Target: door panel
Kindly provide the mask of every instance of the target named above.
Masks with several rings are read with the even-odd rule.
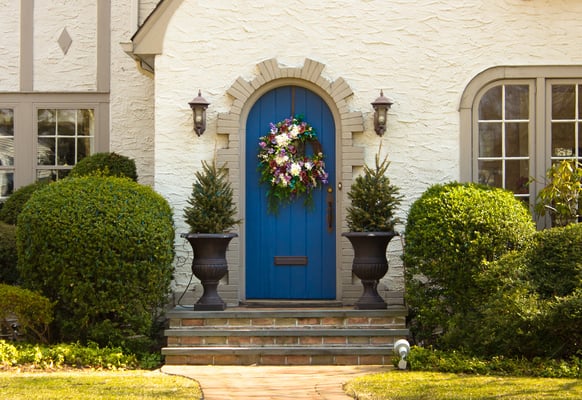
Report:
[[[286,86],[272,90],[260,98],[249,113],[246,129],[246,212],[245,219],[246,251],[246,299],[335,299],[336,278],[335,213],[335,128],[332,114],[325,102],[313,92],[299,87]],[[329,175],[329,184],[313,192],[313,208],[306,208],[302,198],[281,206],[275,215],[267,211],[266,184],[259,185],[258,158],[258,139],[269,131],[269,124],[278,122],[293,115],[304,115],[304,120],[316,130],[325,155],[326,170]],[[331,201],[331,229],[329,225],[329,205]],[[328,188],[333,191],[328,195]]]

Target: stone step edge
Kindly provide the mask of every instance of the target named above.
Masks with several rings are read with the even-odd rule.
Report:
[[[222,328],[209,327],[205,328],[171,328],[164,331],[165,337],[195,337],[210,336],[215,337],[230,336],[242,336],[246,337],[253,336],[276,337],[299,336],[359,336],[384,336],[388,337],[399,336],[405,337],[409,335],[409,330],[392,328],[388,329],[367,328],[305,328],[301,329],[295,328],[291,329],[282,327],[272,327],[256,329],[242,328]]]
[[[393,345],[363,346],[350,345],[352,346],[280,346],[256,347],[209,346],[205,347],[165,347],[161,349],[161,354],[167,356],[185,356],[208,355],[254,355],[258,354],[265,355],[393,355]]]
[[[249,308],[250,309],[237,309],[233,310],[227,309],[223,311],[196,311],[184,309],[173,309],[166,312],[165,315],[168,319],[235,319],[258,318],[325,318],[330,317],[343,318],[354,317],[373,318],[402,317],[408,314],[406,306],[398,306],[380,310],[331,309],[273,309],[269,310]]]

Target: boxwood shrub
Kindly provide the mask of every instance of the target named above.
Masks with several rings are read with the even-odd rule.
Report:
[[[533,219],[525,206],[508,191],[468,183],[464,184],[452,182],[431,186],[410,208],[405,231],[405,246],[404,255],[407,298],[411,316],[411,331],[418,342],[433,343],[448,347],[462,347],[471,341],[471,336],[479,324],[480,311],[486,288],[480,287],[478,277],[483,271],[483,260],[493,261],[512,249],[520,249],[528,243],[535,231]]]
[[[582,347],[582,263],[580,257],[582,253],[582,224],[573,224],[566,227],[559,227],[537,232],[531,247],[505,255],[497,261],[489,264],[481,278],[484,286],[495,287],[496,291],[491,291],[483,306],[480,329],[473,334],[474,342],[472,348],[484,354],[510,354],[530,357],[540,357],[567,358],[575,355]]]
[[[121,345],[128,348],[149,335],[154,320],[167,297],[172,274],[174,230],[171,208],[165,199],[151,189],[125,178],[94,176],[63,179],[50,185],[32,195],[19,217],[17,233],[18,267],[24,286],[37,290],[56,303],[52,339],[60,341],[93,341],[101,345]]]
[[[0,284],[0,327],[4,334],[12,333],[12,326],[7,325],[7,321],[15,319],[17,327],[18,334],[24,338],[34,342],[46,342],[49,325],[53,319],[53,304],[45,297],[39,294],[26,289],[15,286],[4,284]]]
[[[16,226],[0,222],[0,283],[13,284],[17,283],[18,279],[17,261],[16,238]]]
[[[95,153],[79,161],[71,170],[69,176],[72,177],[77,177],[95,174],[120,177],[127,177],[135,181],[139,180],[136,169],[135,161],[129,157],[118,154],[114,152],[105,152],[103,153]]]
[[[0,221],[10,224],[16,225],[18,216],[26,203],[33,193],[46,185],[46,182],[37,182],[19,188],[7,199],[0,210]]]

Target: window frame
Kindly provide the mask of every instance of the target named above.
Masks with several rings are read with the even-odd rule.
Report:
[[[37,135],[38,131],[37,120],[37,110],[42,108],[65,109],[93,108],[95,115],[95,130],[93,146],[93,153],[109,151],[110,134],[109,123],[110,119],[109,102],[109,93],[0,93],[0,107],[14,109],[14,144],[15,148],[14,175],[14,190],[35,182],[37,175]]]
[[[34,169],[33,173],[36,181],[39,171],[69,170],[73,167],[71,166],[52,165],[42,165],[38,163],[38,110],[44,109],[65,110],[71,110],[92,109],[94,112],[94,131],[92,139],[92,145],[91,154],[96,153],[96,144],[98,133],[100,130],[98,114],[99,111],[97,103],[77,103],[73,104],[69,103],[35,103],[33,107],[33,114],[34,118],[33,129],[33,149]]]
[[[479,161],[490,158],[494,161],[498,160],[504,163],[508,160],[528,159],[529,163],[529,171],[531,176],[534,169],[533,163],[535,151],[535,137],[536,133],[535,124],[535,80],[529,79],[508,79],[504,80],[491,82],[486,85],[476,94],[473,105],[472,126],[472,173],[471,180],[474,182],[479,182]],[[509,86],[511,85],[527,85],[529,89],[528,148],[528,153],[527,157],[507,157],[505,149],[505,136],[502,136],[502,141],[501,145],[504,150],[500,157],[483,157],[479,153],[479,138],[480,132],[478,123],[483,122],[479,117],[479,109],[480,103],[484,95],[492,88],[499,86]],[[530,186],[529,191],[529,204],[533,206],[533,190]],[[505,118],[505,111],[502,110],[502,119],[498,121],[504,125],[510,120]],[[504,173],[503,179],[504,187],[507,187],[505,180],[506,177]],[[519,198],[526,197],[525,195],[515,195]],[[502,96],[506,92],[502,89]]]
[[[497,66],[484,70],[469,81],[461,97],[459,108],[460,118],[460,182],[476,182],[475,178],[478,174],[477,162],[478,146],[476,132],[478,114],[474,113],[485,88],[490,88],[496,85],[518,81],[522,82],[527,81],[532,82],[534,103],[529,106],[533,113],[529,121],[533,124],[532,138],[530,136],[530,175],[535,178],[530,187],[530,205],[535,204],[537,195],[544,186],[545,172],[551,165],[551,138],[549,133],[551,125],[551,84],[556,82],[565,83],[582,83],[582,66]],[[547,218],[537,220],[538,228],[549,226]]]

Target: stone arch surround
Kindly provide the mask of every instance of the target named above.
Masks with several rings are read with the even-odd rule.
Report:
[[[257,64],[255,77],[249,81],[239,76],[226,92],[233,100],[229,111],[217,115],[217,134],[227,136],[227,147],[217,152],[217,160],[220,165],[226,164],[238,209],[243,219],[245,214],[244,193],[245,182],[244,147],[247,116],[255,102],[264,94],[274,88],[287,85],[301,86],[311,90],[323,98],[331,109],[336,124],[336,160],[337,181],[343,188],[337,192],[337,210],[336,214],[337,238],[337,299],[347,304],[353,304],[361,293],[360,285],[352,277],[351,267],[353,251],[348,241],[339,235],[346,230],[345,213],[347,194],[352,184],[354,168],[364,166],[364,148],[353,145],[353,133],[363,132],[363,114],[359,111],[350,111],[349,106],[349,98],[353,95],[353,91],[344,79],[340,78],[331,81],[321,75],[326,65],[306,58],[302,67],[282,67],[275,58]],[[244,277],[244,235],[240,235],[238,242],[229,248],[229,267],[228,281],[222,295],[229,304],[245,298]]]

